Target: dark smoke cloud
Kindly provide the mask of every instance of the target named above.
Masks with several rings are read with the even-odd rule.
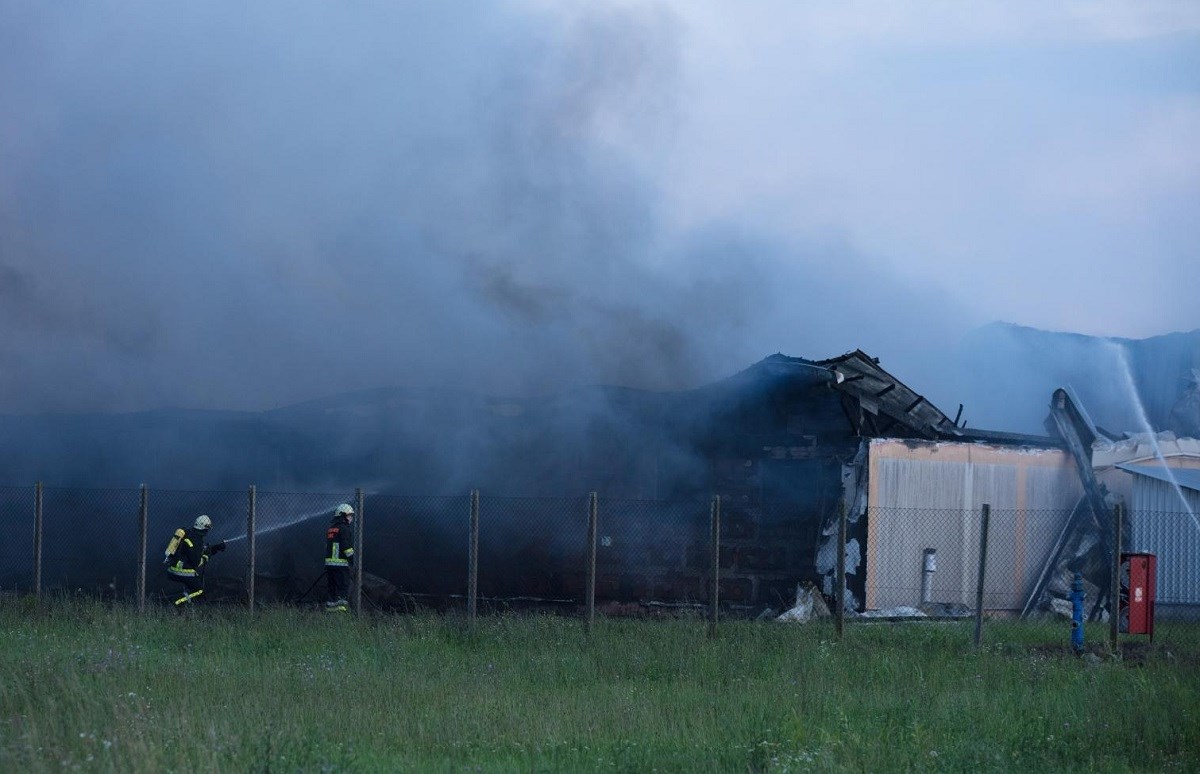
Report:
[[[486,392],[537,392],[596,382],[674,389],[729,374],[776,350],[817,359],[862,346],[906,380],[936,393],[937,353],[974,320],[934,288],[915,287],[834,233],[783,242],[735,222],[712,222],[680,235],[665,227],[661,192],[611,137],[639,137],[646,155],[670,147],[678,118],[681,23],[661,8],[595,9],[566,20],[508,3],[402,4],[51,4],[4,2],[0,15],[0,412],[136,410],[159,406],[259,409],[375,385],[454,386]]]

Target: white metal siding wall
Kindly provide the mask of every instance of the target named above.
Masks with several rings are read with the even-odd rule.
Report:
[[[1065,454],[1055,451],[1033,452],[963,444],[919,445],[877,440],[871,447],[867,597],[867,606],[875,609],[919,603],[921,560],[926,547],[937,549],[937,571],[933,578],[931,598],[936,602],[957,602],[974,605],[982,503],[993,506],[984,605],[989,609],[1021,609],[1080,493],[1078,477]]]
[[[1172,484],[1146,476],[1134,474],[1131,514],[1131,551],[1155,554],[1157,558],[1157,599],[1160,604],[1200,604],[1200,525],[1188,515],[1184,503],[1185,499],[1193,514],[1200,514],[1200,492],[1185,488],[1177,490]]]
[[[923,553],[926,548],[937,549],[938,570],[933,577],[932,600],[939,602],[973,603],[979,539],[979,506],[984,502],[1014,499],[1015,478],[1010,471],[980,470],[968,463],[881,459],[872,471],[879,477],[878,500],[870,504],[869,518],[874,519],[876,593],[873,606],[881,608],[918,604]]]

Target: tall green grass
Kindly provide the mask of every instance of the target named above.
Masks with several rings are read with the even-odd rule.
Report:
[[[0,771],[549,771],[1074,770],[1079,771],[1200,770],[1200,646],[1182,637],[1137,661],[1077,659],[1051,643],[1065,643],[1066,628],[1002,628],[980,652],[970,648],[970,623],[877,624],[849,627],[841,643],[827,624],[727,623],[711,641],[702,621],[600,621],[586,641],[578,621],[541,616],[482,619],[472,633],[460,619],[425,616],[332,617],[320,612],[275,608],[250,617],[241,610],[202,610],[190,618],[66,601],[38,604],[0,603]]]

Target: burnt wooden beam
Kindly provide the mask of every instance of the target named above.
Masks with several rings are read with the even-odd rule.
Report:
[[[887,394],[896,388],[896,383],[892,383],[887,386],[881,390],[875,393],[875,397],[881,397]]]
[[[861,416],[862,418],[861,404],[842,392],[839,397],[842,410],[855,435],[861,436],[862,432]],[[856,419],[854,409],[857,409],[858,418]]]
[[[919,396],[912,403],[905,408],[905,413],[909,413],[923,402],[925,401],[924,396]]]

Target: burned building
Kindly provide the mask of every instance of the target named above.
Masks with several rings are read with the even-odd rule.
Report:
[[[286,599],[308,586],[319,567],[321,519],[356,484],[367,490],[365,568],[403,592],[433,598],[463,593],[468,491],[480,491],[480,593],[496,598],[579,599],[583,582],[582,553],[588,491],[599,495],[598,596],[618,601],[704,599],[711,496],[721,496],[721,594],[728,603],[747,607],[785,604],[799,582],[821,582],[816,560],[823,527],[840,511],[844,468],[856,458],[863,436],[934,439],[955,423],[859,351],[821,362],[774,355],[720,382],[676,393],[598,386],[546,396],[522,397],[374,390],[256,414],[190,412],[66,418],[6,418],[7,436],[30,439],[1,458],[10,481],[28,477],[66,485],[48,493],[46,523],[49,536],[76,534],[79,525],[106,525],[95,537],[107,547],[90,561],[73,561],[71,542],[58,539],[44,569],[50,586],[133,588],[138,506],[136,489],[112,490],[112,476],[150,484],[150,539],[192,519],[200,508],[219,524],[215,539],[244,532],[246,483],[258,485],[258,588]],[[32,542],[26,490],[14,488],[0,511],[13,525],[1,574],[6,584],[29,578],[24,547]],[[245,582],[245,541],[213,565],[209,581],[235,593]],[[341,490],[345,494],[309,497],[274,493]],[[78,466],[79,460],[103,460],[103,464]]]
[[[137,438],[135,466],[154,487],[154,465],[186,458],[193,491],[214,480],[258,483],[256,589],[263,598],[296,599],[319,574],[324,519],[358,485],[365,490],[363,565],[384,600],[451,605],[465,593],[470,491],[479,491],[479,593],[501,605],[519,599],[575,604],[584,597],[588,492],[597,493],[597,601],[686,603],[707,600],[712,497],[720,496],[720,597],[726,605],[747,611],[789,607],[799,584],[810,584],[832,597],[839,516],[847,514],[848,608],[859,610],[934,602],[973,604],[981,505],[992,506],[993,557],[986,580],[988,609],[1021,613],[1048,588],[1068,527],[1088,495],[1091,453],[1067,438],[968,429],[883,369],[877,359],[857,350],[825,361],[773,355],[722,381],[675,393],[602,386],[531,398],[376,390],[250,415],[188,413],[191,437],[179,440],[170,419],[159,415],[93,420],[105,433],[64,432],[64,444]],[[47,565],[57,586],[132,589],[137,558],[121,553],[136,544],[137,492],[61,490],[48,498],[47,534],[71,534],[71,519],[112,523],[113,549],[91,562],[72,562],[64,541]],[[222,527],[213,538],[236,538],[209,578],[232,599],[246,588],[246,496],[231,487],[220,492],[156,492],[150,501],[151,541],[204,510]],[[15,524],[0,574],[6,587],[28,577],[28,569],[8,570],[32,536],[25,520]],[[922,590],[923,557],[936,552],[938,572]],[[49,446],[53,435],[26,417],[21,428]],[[0,505],[6,524],[17,506]]]
[[[897,601],[879,590],[882,579],[918,567],[919,553],[904,548],[926,528],[910,515],[888,520],[880,514],[901,512],[924,495],[923,508],[947,507],[973,513],[989,499],[999,509],[1071,507],[1079,484],[1060,440],[966,429],[882,368],[877,359],[857,351],[819,362],[776,354],[725,380],[688,391],[665,393],[606,388],[547,399],[494,401],[478,419],[474,479],[482,482],[480,593],[496,598],[579,600],[583,594],[585,506],[581,498],[562,500],[551,515],[533,516],[543,499],[521,497],[526,492],[598,492],[597,600],[675,602],[708,598],[710,497],[720,496],[720,597],[727,606],[749,610],[788,607],[799,584],[812,584],[830,595],[836,551],[832,541],[841,512],[849,513],[848,583],[851,610]],[[367,562],[372,571],[413,594],[444,595],[455,585],[435,584],[440,567],[459,565],[465,533],[433,526],[443,521],[377,497],[369,505],[371,522],[389,534],[406,536],[404,543],[385,547],[392,567]],[[1018,580],[1033,574],[1055,525],[1025,523],[1015,516],[1011,528],[1025,534]],[[979,477],[1012,485],[905,488],[935,468],[957,482]],[[956,558],[947,544],[942,548],[947,579],[974,567],[970,548]],[[960,524],[959,544],[971,543]]]

